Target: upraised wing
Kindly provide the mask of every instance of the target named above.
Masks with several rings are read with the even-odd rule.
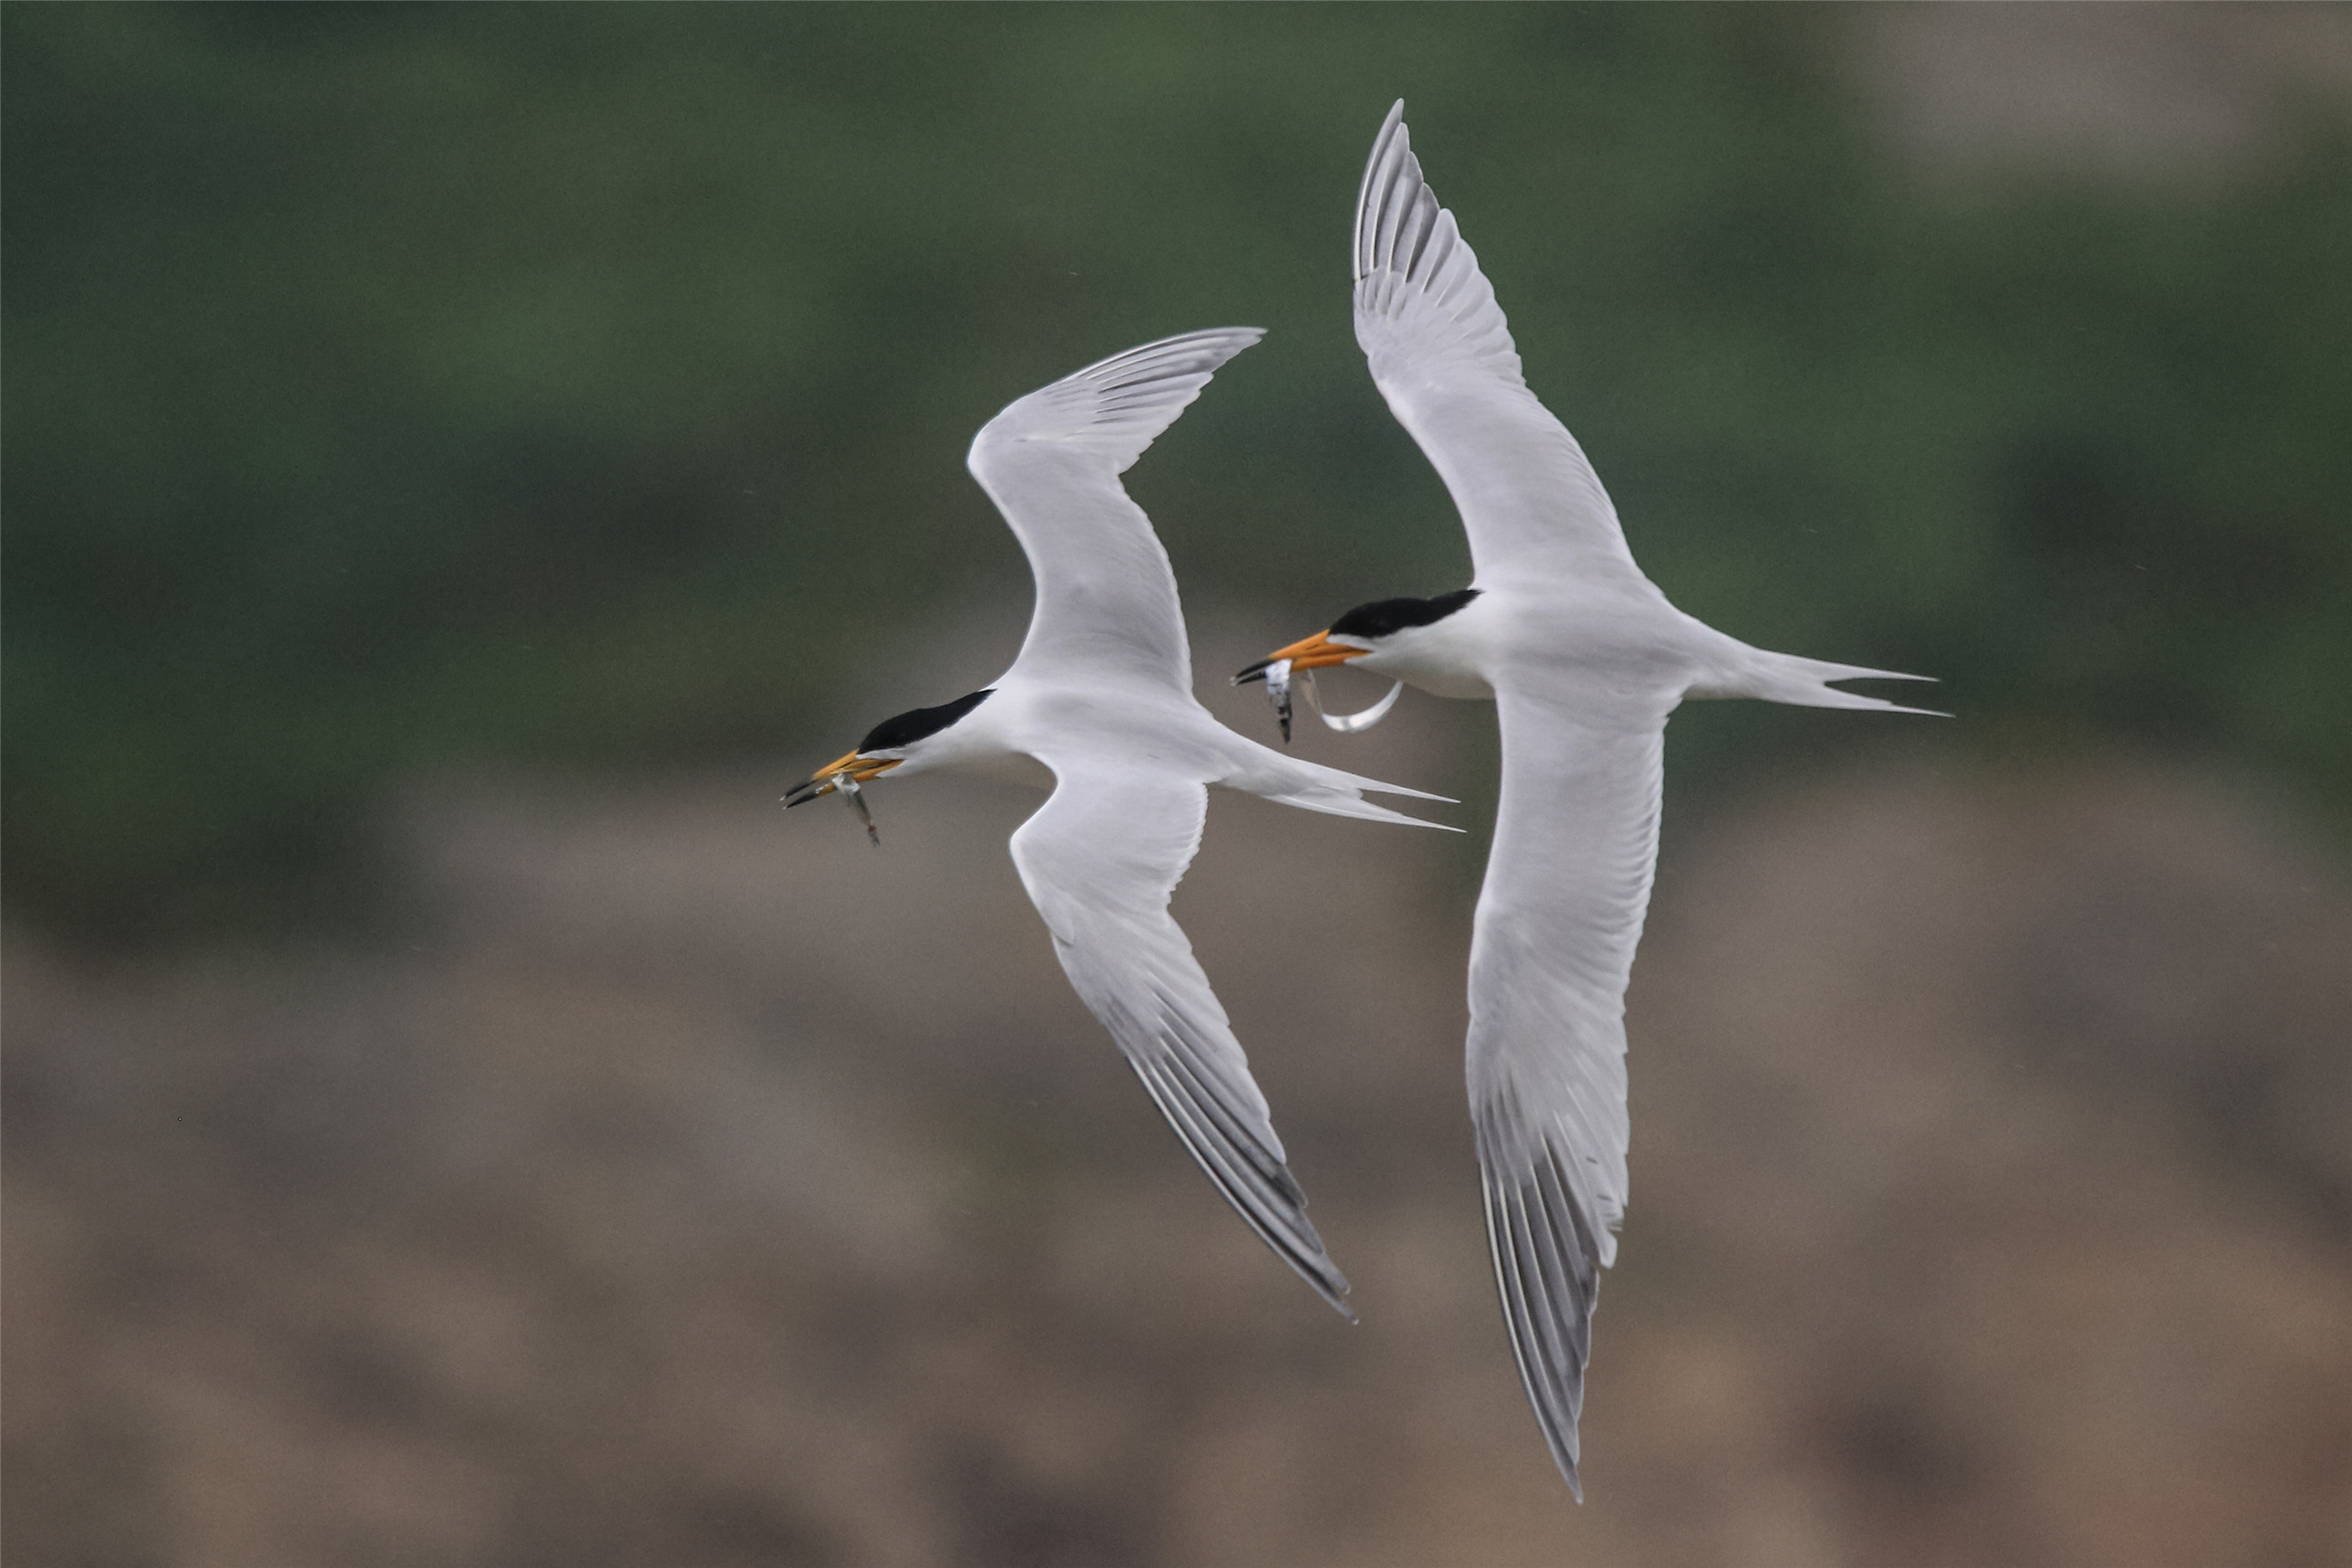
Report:
[[[1528,389],[1504,314],[1452,214],[1441,208],[1411,150],[1401,101],[1391,110],[1373,148],[1360,193],[1354,240],[1355,330],[1383,399],[1437,469],[1462,515],[1480,584],[1515,578],[1616,579],[1655,595],[1630,555],[1612,503],[1576,440]]]
[[[1030,562],[1036,583],[1035,608],[1018,661],[1044,670],[1066,669],[1096,679],[1123,675],[1191,692],[1189,649],[1172,569],[1145,512],[1128,497],[1118,478],[1188,405],[1222,363],[1264,336],[1261,328],[1223,328],[1191,333],[1143,345],[1097,363],[1013,402],[982,428],[971,449],[967,465],[1009,523]]]
[[[1076,992],[1109,1032],[1186,1148],[1253,1229],[1328,1303],[1352,1321],[1348,1283],[1323,1250],[1244,1053],[1184,934],[1167,911],[1170,897],[1197,849],[1205,816],[1205,785],[1095,758],[1046,756],[1059,781],[1054,795],[1012,836],[1012,856]]]
[[[1553,1456],[1578,1497],[1578,1423],[1599,1269],[1611,1264],[1626,1201],[1628,1129],[1622,1003],[1655,866],[1665,718],[1678,692],[1631,697],[1594,682],[1548,693],[1498,692],[1504,773],[1496,833],[1475,918],[1470,969],[1469,1091],[1498,1288],[1524,1385]]]

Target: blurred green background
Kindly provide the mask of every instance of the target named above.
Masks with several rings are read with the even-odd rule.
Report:
[[[10,6],[5,12],[6,895],[13,918],[110,942],[365,915],[373,897],[364,822],[385,781],[471,762],[642,766],[830,748],[881,714],[836,710],[840,678],[965,599],[1022,614],[1026,571],[960,461],[972,430],[1012,396],[1145,338],[1228,321],[1272,329],[1136,476],[1193,602],[1244,605],[1279,641],[1364,598],[1454,586],[1467,563],[1442,490],[1370,390],[1349,333],[1343,246],[1360,158],[1391,98],[1404,95],[1432,176],[1496,277],[1536,387],[1594,453],[1645,567],[1684,608],[1760,645],[1941,675],[1976,746],[2053,749],[2119,739],[2272,778],[2341,822],[2352,801],[2352,733],[2336,700],[2352,653],[2352,125],[2340,97],[2287,95],[2263,153],[2221,178],[2122,180],[2012,165],[1922,170],[1855,79],[1843,10],[1642,8]],[[1684,785],[1801,729],[1738,717],[1677,740]]]

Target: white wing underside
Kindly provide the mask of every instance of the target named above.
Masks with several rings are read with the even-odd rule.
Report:
[[[971,448],[967,466],[1005,517],[1028,558],[1036,584],[1036,606],[1016,665],[1039,674],[1130,679],[1191,693],[1189,650],[1172,567],[1146,515],[1124,490],[1118,478],[1190,404],[1221,364],[1264,336],[1261,328],[1226,328],[1194,332],[1143,345],[1083,369],[1013,403],[982,427]]]
[[[1471,961],[1467,1078],[1497,1284],[1522,1381],[1556,1462],[1580,1499],[1578,1428],[1599,1270],[1611,1263],[1626,1202],[1628,1128],[1622,1004],[1655,869],[1665,719],[1698,671],[1669,658],[1647,673],[1639,659],[1577,675],[1523,663],[1496,679],[1504,776],[1494,843],[1477,910]],[[1593,604],[1596,590],[1654,606],[1662,637],[1690,626],[1634,564],[1611,500],[1575,438],[1530,393],[1495,292],[1412,156],[1400,103],[1389,112],[1368,163],[1357,212],[1354,256],[1356,332],[1383,398],[1439,472],[1462,516],[1480,585],[1526,584]],[[1826,683],[1892,673],[1766,653],[1698,629],[1727,660],[1718,694],[1847,708],[1894,708]]]
[[[1441,208],[1412,153],[1400,103],[1389,113],[1368,164],[1357,210],[1354,256],[1356,332],[1377,387],[1442,477],[1463,519],[1479,582],[1571,577],[1588,584],[1616,582],[1656,595],[1631,557],[1612,501],[1575,438],[1528,389],[1504,314],[1452,214]]]
[[[1266,752],[1216,725],[1192,697],[1189,647],[1171,565],[1145,512],[1128,497],[1118,478],[1194,398],[1219,366],[1264,335],[1258,328],[1223,328],[1172,337],[1110,357],[1013,402],[980,431],[968,465],[1019,539],[1035,576],[1036,604],[1022,650],[999,688],[1036,688],[1065,734],[1028,748],[1057,775],[1054,795],[1012,836],[1012,857],[1076,992],[1106,1027],[1185,1147],[1253,1229],[1323,1298],[1348,1317],[1347,1281],[1324,1251],[1241,1047],[1168,902],[1197,848],[1205,814],[1205,781],[1218,780],[1313,809],[1404,822],[1412,820],[1362,800],[1361,790],[1391,787]]]
[[[1587,679],[1521,668],[1496,680],[1504,773],[1496,832],[1474,928],[1466,1072],[1494,1262],[1514,1353],[1545,1440],[1580,1498],[1578,1429],[1599,1271],[1612,1261],[1626,1201],[1628,1131],[1622,1002],[1654,872],[1665,720],[1681,689],[1649,690],[1631,669]],[[1400,102],[1382,124],[1360,188],[1354,244],[1355,328],[1379,391],[1439,473],[1460,511],[1481,586],[1513,582],[1615,590],[1671,609],[1633,562],[1610,498],[1575,438],[1527,388],[1505,316],[1452,214],[1441,207],[1412,152]]]
[[[1104,1024],[1189,1152],[1254,1230],[1328,1302],[1348,1316],[1347,1282],[1324,1251],[1242,1049],[1184,934],[1167,911],[1170,897],[1197,849],[1205,813],[1205,785],[1081,755],[1046,757],[1059,778],[1054,795],[1012,837],[1012,854],[1024,885],[1052,933],[1056,953],[1078,995]]]
[[[1592,685],[1497,694],[1504,773],[1495,837],[1475,920],[1471,962],[1467,1078],[1498,1286],[1522,1379],[1549,1447],[1572,1488],[1577,1487],[1578,1428],[1598,1271],[1611,1263],[1626,1202],[1628,1130],[1622,1001],[1645,913],[1656,858],[1665,721],[1675,693],[1626,696]]]

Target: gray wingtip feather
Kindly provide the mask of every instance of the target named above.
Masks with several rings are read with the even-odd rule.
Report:
[[[1488,1137],[1481,1137],[1481,1156],[1489,1174],[1482,1185],[1492,1258],[1503,1312],[1521,1384],[1552,1459],[1578,1502],[1582,1502],[1578,1435],[1600,1266],[1596,1240],[1548,1148],[1524,1176],[1498,1173],[1508,1155]]]
[[[1470,247],[1427,183],[1412,148],[1400,101],[1383,125],[1366,164],[1354,222],[1353,270],[1358,337],[1379,381],[1396,368],[1388,362],[1392,354],[1465,356],[1507,385],[1524,387],[1523,372],[1504,316]],[[1406,335],[1402,346],[1391,341],[1400,331]]]
[[[1283,1161],[1261,1149],[1254,1154],[1234,1137],[1237,1126],[1229,1115],[1220,1115],[1192,1073],[1175,1074],[1130,1056],[1129,1062],[1183,1146],[1253,1231],[1323,1300],[1351,1324],[1359,1320],[1347,1300],[1350,1284],[1329,1258],[1305,1211],[1306,1198]],[[1238,1164],[1223,1156],[1229,1151],[1239,1157]]]
[[[1110,458],[1113,471],[1122,473],[1182,414],[1223,364],[1265,336],[1265,328],[1239,326],[1200,330],[1144,343],[1097,361],[1010,404],[978,432],[968,456],[967,467],[986,484],[989,466],[1034,442],[1063,449],[1094,450]]]
[[[1360,281],[1369,268],[1363,244],[1363,216],[1370,198],[1375,179],[1382,165],[1387,150],[1392,139],[1405,133],[1402,127],[1405,101],[1400,97],[1391,107],[1377,133],[1360,184],[1357,225],[1357,244],[1353,259],[1353,276]]]

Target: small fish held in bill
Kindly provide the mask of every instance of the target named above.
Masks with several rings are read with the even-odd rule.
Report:
[[[845,773],[835,774],[834,781],[839,792],[859,817],[871,844],[878,849],[880,841],[869,807],[864,800],[862,787],[856,779]]]
[[[1286,660],[1277,660],[1267,665],[1262,674],[1268,695],[1275,708],[1281,734],[1286,742],[1291,739],[1293,712],[1289,679],[1290,663]]]
[[[1292,660],[1274,659],[1251,666],[1232,678],[1232,684],[1238,685],[1264,680],[1276,711],[1283,740],[1291,741],[1293,707],[1290,680]],[[1310,705],[1328,728],[1343,733],[1359,732],[1378,723],[1394,705],[1403,690],[1404,681],[1396,681],[1388,694],[1370,708],[1350,715],[1333,715],[1323,707],[1312,668],[1301,672]]]
[[[1360,732],[1377,723],[1394,707],[1403,689],[1405,682],[1399,680],[1393,683],[1389,693],[1371,706],[1356,713],[1344,715],[1330,713],[1321,703],[1315,671],[1309,668],[1303,675],[1309,701],[1328,729],[1344,733]]]

